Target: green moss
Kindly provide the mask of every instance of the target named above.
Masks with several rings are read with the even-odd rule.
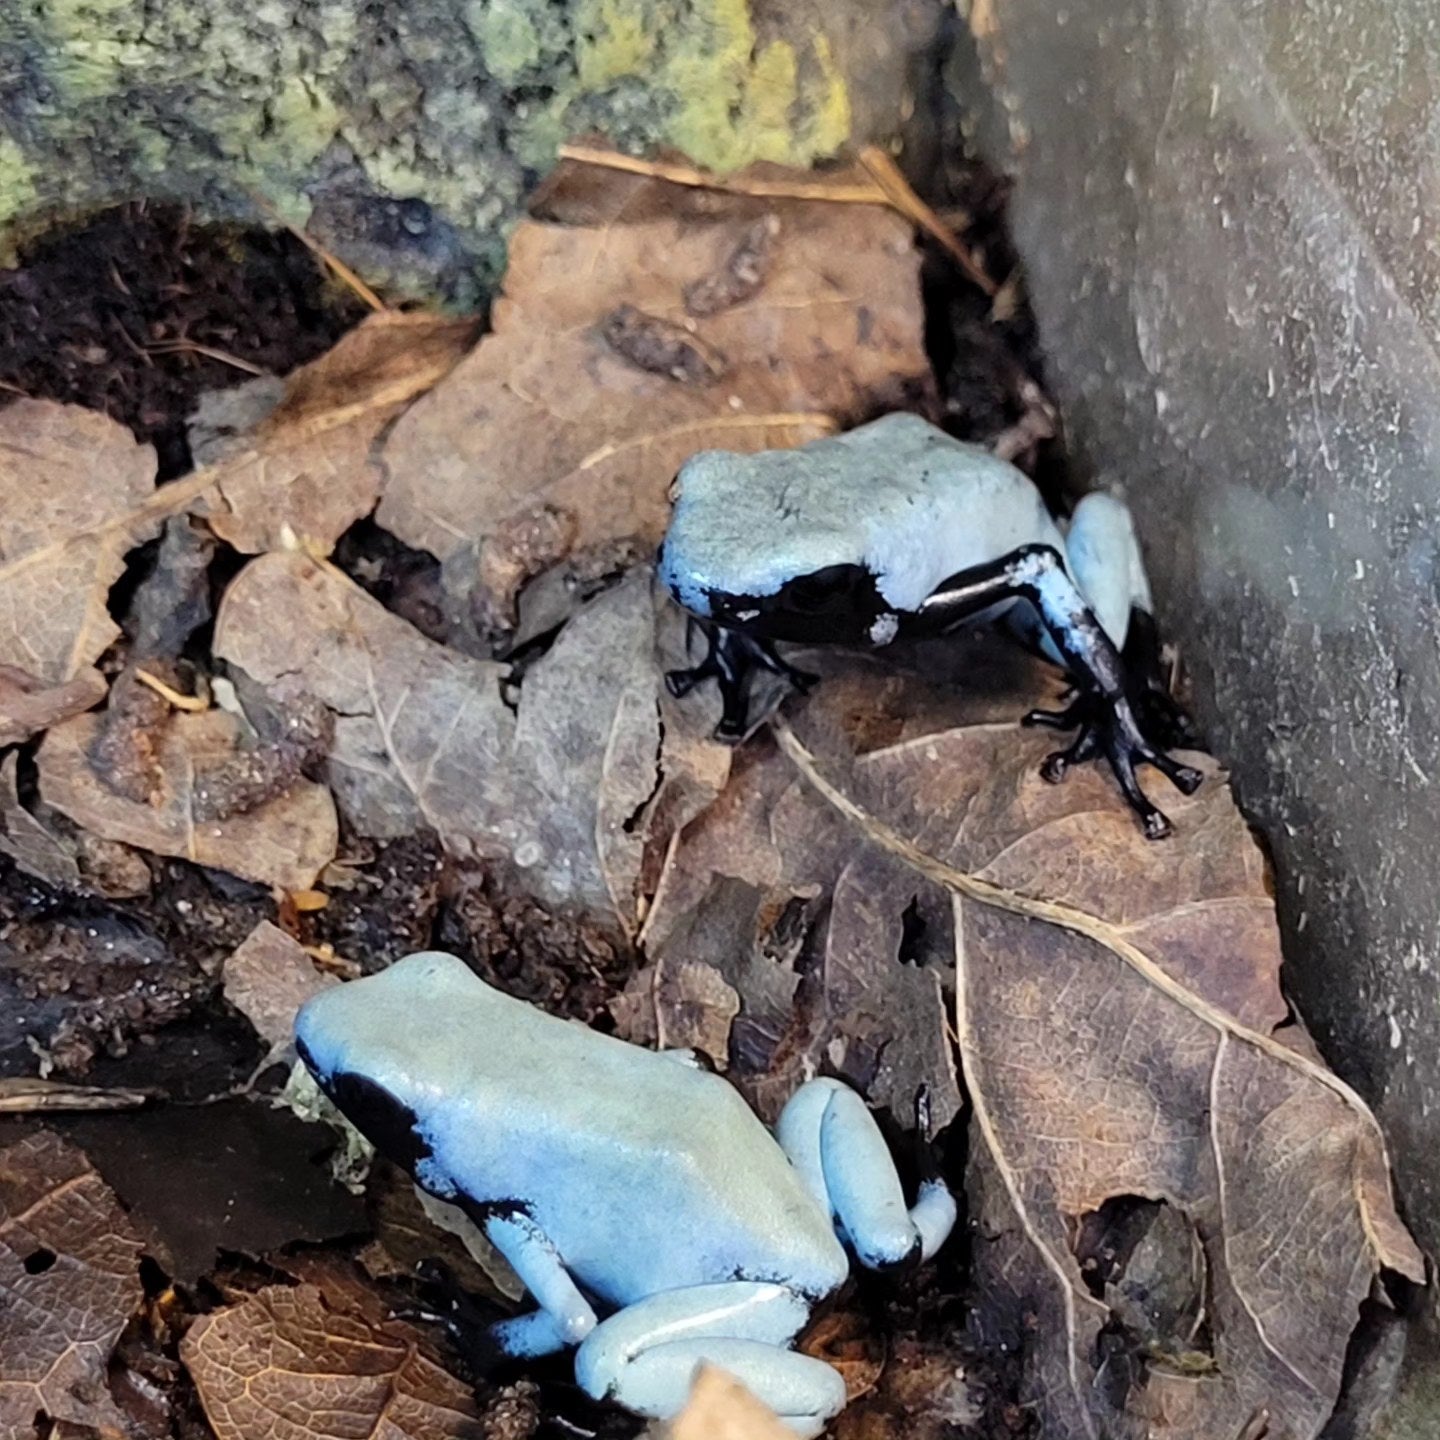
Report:
[[[324,151],[334,138],[341,119],[340,109],[322,89],[298,74],[280,77],[274,98],[266,105],[265,122],[258,129],[242,131],[232,136],[231,143],[237,145],[249,168],[258,178],[266,176],[288,177],[303,173]]]
[[[487,69],[503,83],[509,85],[517,84],[540,64],[543,54],[541,32],[536,16],[515,0],[493,0],[489,3],[473,0],[465,9],[465,20],[481,51]]]

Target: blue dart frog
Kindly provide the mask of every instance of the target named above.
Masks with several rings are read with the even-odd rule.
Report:
[[[1168,748],[1196,743],[1163,680],[1150,589],[1130,514],[1122,502],[1101,492],[1084,497],[1066,525],[1054,518],[1026,474],[980,447],[955,440],[918,416],[898,413],[796,449],[755,453],[701,452],[684,463],[672,487],[673,513],[659,556],[659,575],[673,598],[698,621],[710,644],[702,663],[666,676],[671,693],[681,697],[703,680],[717,680],[724,708],[716,736],[735,742],[747,734],[749,680],[758,667],[783,676],[803,690],[815,679],[779,657],[774,642],[879,646],[903,635],[934,635],[972,621],[1001,619],[1071,676],[1077,695],[1064,710],[1031,712],[1025,722],[1079,731],[1071,746],[1048,757],[1041,774],[1058,782],[1072,764],[1105,759],[1148,838],[1163,838],[1172,827],[1136,781],[1136,765],[1149,763],[1187,795],[1201,784],[1200,772],[1169,757]]]
[[[727,1081],[702,1067],[689,1051],[654,1052],[552,1016],[490,987],[453,955],[427,951],[314,997],[295,1023],[299,1054],[326,1094],[382,1152],[406,1166],[422,1189],[465,1210],[522,1281],[536,1308],[492,1326],[489,1337],[504,1355],[525,1359],[576,1346],[575,1373],[582,1390],[644,1416],[667,1419],[683,1407],[696,1369],[707,1362],[734,1374],[801,1436],[816,1436],[845,1403],[845,1383],[833,1366],[790,1349],[817,1305],[838,1290],[849,1275],[849,1251],[866,1268],[894,1272],[934,1256],[954,1226],[957,1202],[939,1177],[924,1178],[910,1205],[873,1114],[857,1093],[833,1079],[814,1079],[795,1092],[771,1134]]]

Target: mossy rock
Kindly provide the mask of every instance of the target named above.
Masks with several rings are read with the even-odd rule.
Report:
[[[910,75],[936,30],[941,0],[916,0],[908,9],[843,0],[827,5],[753,0],[297,0],[218,6],[202,0],[31,0],[0,8],[0,50],[11,78],[0,104],[0,249],[54,217],[145,194],[184,200],[206,217],[254,217],[266,208],[302,225],[377,283],[466,305],[484,293],[503,263],[505,237],[529,187],[567,136],[598,130],[626,149],[678,147],[700,165],[726,171],[760,159],[805,165],[837,152],[848,140],[893,134],[906,110]]]

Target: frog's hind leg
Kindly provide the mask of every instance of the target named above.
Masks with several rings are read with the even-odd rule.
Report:
[[[779,656],[769,642],[713,623],[692,618],[691,624],[699,627],[708,639],[707,653],[698,666],[668,671],[665,678],[668,691],[680,699],[705,680],[716,679],[722,699],[722,717],[715,731],[716,738],[731,742],[742,740],[748,729],[748,702],[751,677],[758,668],[781,676],[803,693],[811,688],[818,677],[790,665]]]
[[[800,1436],[816,1436],[845,1404],[844,1379],[830,1365],[787,1348],[809,1319],[810,1303],[796,1292],[773,1282],[729,1281],[681,1288],[646,1297],[602,1322],[582,1344],[576,1358],[576,1380],[595,1399],[611,1399],[632,1412],[659,1419],[670,1418],[684,1406],[697,1368],[710,1363],[732,1374]]]
[[[958,1211],[953,1195],[938,1175],[922,1180],[918,1199],[908,1211],[895,1165],[876,1121],[860,1095],[836,1080],[824,1078],[805,1083],[790,1099],[776,1124],[776,1137],[817,1203],[830,1215],[865,1267],[885,1271],[930,1258],[948,1238]]]

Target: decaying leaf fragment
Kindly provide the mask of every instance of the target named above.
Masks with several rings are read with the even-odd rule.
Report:
[[[781,448],[818,437],[848,418],[897,406],[907,389],[922,392],[928,370],[923,344],[917,255],[906,222],[878,207],[697,192],[657,180],[564,163],[551,178],[532,218],[512,235],[503,294],[494,307],[492,330],[454,372],[399,420],[383,448],[389,476],[377,519],[405,542],[444,559],[544,505],[573,514],[580,546],[638,535],[647,546],[657,542],[666,517],[666,490],[680,463],[697,450]],[[734,266],[741,278],[726,290],[704,283]]]
[[[329,764],[331,785],[360,832],[386,838],[430,825],[453,851],[509,860],[539,898],[607,913],[628,929],[636,924],[637,883],[647,836],[637,822],[656,787],[660,736],[653,602],[647,573],[639,572],[597,598],[568,624],[550,651],[528,669],[516,713],[501,692],[509,667],[472,659],[426,639],[336,571],[290,552],[259,558],[230,586],[217,623],[215,651],[284,702],[303,692],[314,695],[337,714]]]
[[[785,1440],[793,1434],[772,1411],[729,1374],[713,1366],[704,1366],[696,1375],[690,1398],[682,1412],[669,1422],[652,1430],[657,1440]]]
[[[1177,835],[1162,846],[1145,842],[1104,773],[1091,766],[1050,787],[1037,777],[1047,740],[1012,725],[968,724],[964,700],[899,713],[885,726],[886,682],[860,671],[820,692],[793,730],[779,726],[782,753],[809,793],[788,792],[766,823],[794,834],[800,817],[817,834],[828,810],[860,841],[947,897],[953,916],[957,1032],[974,1123],[971,1207],[981,1226],[978,1259],[988,1320],[1025,1353],[1026,1396],[1047,1433],[1121,1440],[1162,1432],[1170,1440],[1205,1440],[1238,1433],[1258,1407],[1268,1410],[1276,1440],[1312,1440],[1332,1413],[1359,1304],[1385,1268],[1423,1282],[1422,1260],[1392,1207],[1385,1145],[1362,1101],[1290,1037],[1278,984],[1279,942],[1261,859],[1214,763],[1196,796],[1172,804]],[[1089,1220],[1103,1207],[1157,1201],[1178,1210],[1194,1244],[1167,1241],[1186,1267],[1202,1256],[1197,1302],[1203,1311],[1175,1347],[1126,1330],[1126,1311],[1097,1299],[1076,1252]]]
[[[291,1053],[295,1017],[301,1005],[321,991],[338,983],[336,978],[318,971],[299,942],[271,923],[263,920],[225,962],[222,973],[225,998],[245,1015],[269,1047],[268,1062]]]
[[[81,675],[120,633],[105,607],[109,590],[123,572],[125,552],[156,534],[165,512],[155,495],[156,457],[152,446],[139,444],[125,426],[95,411],[27,398],[0,410],[0,647],[0,664],[17,667],[43,683],[56,686]]]
[[[932,1132],[950,1124],[961,1105],[942,987],[954,971],[948,908],[937,888],[883,851],[865,842],[809,797],[763,735],[746,745],[722,794],[683,831],[659,880],[641,940],[650,959],[667,967],[703,960],[737,991],[742,1005],[730,1041],[735,1075],[765,1118],[772,1120],[797,1086],[822,1068],[838,1073],[906,1124],[914,1117],[919,1092],[927,1093]]]
[[[245,553],[256,553],[294,543],[325,554],[349,526],[373,509],[383,483],[383,472],[372,452],[378,437],[409,402],[439,381],[464,354],[475,334],[475,321],[442,316],[387,311],[372,315],[343,337],[329,352],[288,377],[280,404],[266,416],[245,447],[229,444],[224,459],[211,470],[214,483],[197,506],[217,535]]]
[[[722,1071],[728,1064],[730,1027],[740,1009],[740,996],[713,966],[697,961],[649,965],[637,972],[609,1007],[616,1020],[616,1034],[631,1043],[659,1049],[693,1049],[705,1055]]]
[[[137,1267],[143,1246],[124,1211],[82,1152],[52,1134],[43,1131],[0,1150],[0,1436],[34,1435],[37,1416],[60,1422],[126,1431],[126,1422],[107,1388],[107,1362],[124,1327],[144,1297]]]
[[[105,698],[106,686],[103,677],[93,667],[85,666],[70,679],[54,685],[46,685],[27,672],[13,665],[0,665],[0,745],[16,744],[62,720],[91,708]]]
[[[221,710],[172,715],[157,736],[154,753],[155,790],[151,799],[131,799],[114,792],[92,768],[91,753],[100,722],[98,715],[81,715],[50,730],[38,754],[41,793],[45,802],[94,834],[159,854],[180,857],[261,883],[297,890],[308,888],[336,852],[338,832],[335,808],[328,789],[298,778],[285,793],[253,809],[218,819],[202,819],[207,800],[207,775],[220,773],[236,752],[240,729],[235,717]]]
[[[269,1286],[246,1300],[196,1321],[181,1343],[181,1357],[196,1384],[205,1413],[220,1440],[251,1440],[260,1435],[276,1440],[351,1440],[358,1435],[380,1440],[437,1440],[474,1435],[478,1418],[470,1389],[420,1352],[418,1332],[401,1321],[377,1319],[371,1307],[344,1303],[343,1297],[312,1284]]]

